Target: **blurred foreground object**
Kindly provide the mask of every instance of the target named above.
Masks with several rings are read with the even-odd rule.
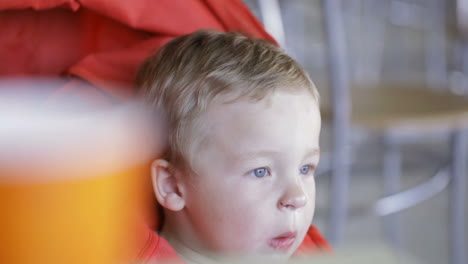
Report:
[[[133,103],[97,110],[78,106],[75,101],[72,107],[65,102],[52,107],[42,104],[46,89],[37,89],[23,93],[18,91],[18,81],[3,82],[0,87],[0,263],[124,263],[136,256],[135,249],[140,248],[137,229],[144,220],[143,209],[151,203],[145,176],[147,163],[155,156],[160,148],[154,122],[140,105]],[[47,87],[47,82],[32,81],[38,86]]]
[[[422,263],[409,256],[397,256],[394,251],[386,246],[377,244],[372,245],[367,245],[355,246],[348,248],[342,249],[333,255],[328,255],[294,258],[291,259],[286,263],[291,264],[311,264],[309,263],[318,264],[376,264],[374,263],[383,264],[415,264]],[[230,264],[254,264],[261,263],[263,264],[280,263],[282,262],[275,262],[271,260],[267,261],[260,259],[245,258],[247,259],[226,259],[221,263]]]
[[[290,261],[289,264],[304,264],[308,263],[321,264],[372,264],[376,263],[383,264],[414,264],[421,263],[408,256],[398,256],[389,248],[383,245],[370,245],[368,246],[362,246],[343,249],[338,252],[333,256],[326,256],[310,258],[306,258],[297,260]]]

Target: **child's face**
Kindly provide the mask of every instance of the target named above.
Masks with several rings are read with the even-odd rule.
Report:
[[[216,103],[202,116],[203,132],[208,139],[205,144],[200,146],[193,161],[192,168],[197,174],[186,186],[186,212],[200,249],[226,254],[257,255],[280,257],[289,257],[300,245],[311,223],[315,207],[315,190],[314,171],[319,159],[319,134],[321,122],[317,104],[307,92],[294,93],[279,91],[258,102],[243,101],[229,104]]]

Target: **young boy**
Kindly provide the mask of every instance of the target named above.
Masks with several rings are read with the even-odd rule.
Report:
[[[245,256],[287,259],[294,254],[320,249],[329,249],[328,245],[315,228],[311,226],[315,205],[315,189],[314,172],[319,160],[319,135],[321,123],[317,90],[305,71],[279,48],[262,40],[249,38],[237,33],[225,33],[200,31],[174,39],[142,64],[137,75],[137,86],[143,99],[156,109],[165,113],[168,129],[168,148],[163,158],[152,162],[152,178],[155,195],[164,212],[164,222],[162,230],[156,234],[143,254],[146,259],[161,260],[173,259],[197,263],[216,262],[220,257]]]

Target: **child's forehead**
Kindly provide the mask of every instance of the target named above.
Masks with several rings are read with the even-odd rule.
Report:
[[[284,111],[293,108],[300,111],[307,112],[319,112],[318,104],[311,94],[306,91],[275,90],[261,98],[248,98],[242,97],[235,100],[231,100],[224,98],[219,98],[212,103],[204,113],[208,120],[213,120],[213,117],[218,116],[222,118],[236,117],[235,120],[242,120],[256,117],[257,112],[277,114],[282,113],[295,115],[295,113],[290,111]]]
[[[249,151],[246,147],[253,146],[259,147],[277,144],[279,139],[287,143],[283,138],[290,136],[303,140],[304,135],[312,138],[320,132],[320,116],[316,100],[308,92],[292,92],[278,90],[259,100],[253,100],[249,98],[241,98],[235,101],[227,102],[228,97],[217,99],[204,111],[199,114],[197,118],[193,120],[186,134],[187,145],[190,149],[190,157],[205,149],[212,147],[213,144],[229,153]],[[305,147],[314,148],[319,147],[313,144]]]
[[[320,118],[319,109],[314,99],[305,93],[284,93],[280,92],[263,99],[257,101],[247,100],[243,100],[227,104],[225,103],[219,103],[208,109],[204,115],[200,118],[199,123],[194,132],[209,138],[218,138],[224,140],[231,135],[233,141],[239,140],[254,141],[259,141],[283,137],[290,133],[298,133],[303,130],[314,134],[320,130]],[[298,136],[302,136],[302,132]]]

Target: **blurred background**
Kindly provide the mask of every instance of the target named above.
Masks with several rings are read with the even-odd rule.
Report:
[[[342,10],[351,80],[357,82],[397,81],[404,82],[424,81],[429,78],[442,82],[449,81],[454,91],[466,94],[466,76],[460,75],[464,70],[463,32],[466,14],[466,1],[462,0],[354,0],[340,2]],[[275,15],[260,7],[262,2],[278,3],[284,31],[277,30],[274,21],[271,32],[276,38],[280,35],[288,52],[308,70],[323,96],[331,92],[327,89],[328,75],[326,51],[328,43],[324,26],[324,12],[321,0],[287,0],[271,1],[243,0],[261,21],[264,14]],[[272,16],[269,20],[275,20]]]
[[[333,187],[333,160],[338,150],[333,147],[335,138],[332,121],[325,116],[321,141],[322,159],[317,179],[317,207],[314,223],[322,230],[328,230],[327,237],[339,247],[356,244],[384,243],[415,257],[423,263],[467,263],[463,251],[468,251],[466,224],[468,212],[467,198],[462,187],[457,189],[453,185],[462,184],[466,188],[466,171],[453,177],[453,158],[458,155],[460,164],[466,164],[468,149],[465,144],[458,153],[454,152],[454,131],[464,131],[460,127],[448,125],[443,119],[466,112],[467,84],[466,36],[467,0],[369,0],[336,1],[334,11],[327,10],[326,1],[314,0],[295,0],[263,1],[243,0],[263,22],[269,32],[282,42],[286,50],[306,68],[320,91],[322,108],[342,111],[333,107],[334,78],[340,94],[340,87],[345,87],[344,98],[355,100],[343,110],[345,118],[352,120],[344,127],[346,140],[345,151],[347,163],[344,177],[340,176],[349,186],[346,199],[330,192],[343,189]],[[375,210],[376,204],[383,196],[407,190],[406,196],[395,197],[396,213],[382,214]],[[329,213],[339,199],[346,204],[347,212],[346,221],[340,222],[343,226],[339,235],[329,230],[339,213]],[[329,31],[330,15],[341,16],[336,22],[342,25],[341,36],[335,36],[335,43],[331,42]],[[353,89],[359,90],[364,85],[372,95],[367,98],[354,98]],[[358,115],[373,112],[383,123],[365,120]],[[339,54],[347,58],[331,58],[328,52],[338,45]],[[439,115],[439,110],[447,115],[432,119],[430,127],[420,120]],[[395,98],[388,96],[380,102],[379,89],[389,91]],[[429,91],[414,96],[410,91],[421,89]],[[407,130],[400,136],[391,136],[393,131]],[[340,72],[333,71],[330,65],[345,68]],[[449,108],[459,103],[452,103],[460,98],[459,107]],[[381,106],[368,103],[374,99]],[[449,94],[446,103],[439,92],[445,96]],[[466,116],[458,122],[466,123]],[[463,233],[456,239],[453,235],[458,233]],[[454,218],[459,218],[461,222],[454,222]],[[433,91],[436,99],[432,98]]]

